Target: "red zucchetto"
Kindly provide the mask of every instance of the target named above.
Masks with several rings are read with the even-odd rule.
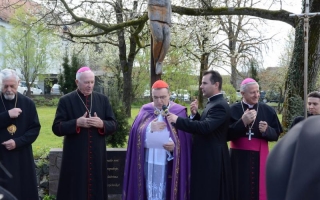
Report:
[[[168,88],[169,88],[169,86],[165,81],[161,80],[156,80],[158,81],[154,82],[153,86],[152,84],[152,89]]]

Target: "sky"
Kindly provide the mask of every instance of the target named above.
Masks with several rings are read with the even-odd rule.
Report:
[[[270,36],[275,35],[273,44],[269,43],[269,51],[263,53],[263,68],[272,67],[277,67],[279,62],[279,55],[281,54],[281,50],[283,47],[285,43],[285,39],[288,35],[289,31],[293,29],[292,26],[289,25],[283,22],[270,20],[266,20],[269,26],[264,28],[265,30],[269,32],[266,34]],[[301,9],[301,1],[297,0],[291,1],[293,0],[287,0],[288,4],[283,3],[283,8],[281,9],[291,12],[295,14],[300,14],[302,10]],[[226,75],[231,74],[227,72],[224,70],[216,69],[214,70],[218,70],[221,74]],[[269,8],[272,10],[279,10],[279,8],[273,7]],[[263,8],[267,9],[267,7],[260,6]]]
[[[278,64],[279,60],[279,56],[281,52],[281,51],[283,44],[284,46],[285,40],[281,38],[286,38],[290,30],[294,28],[291,26],[283,22],[269,20],[270,28],[270,35],[274,34],[272,33],[278,33],[275,37],[276,40],[275,45],[271,46],[269,52],[264,55],[264,68],[269,67],[276,67]],[[292,5],[283,5],[283,9],[293,13],[294,14],[299,14],[302,12],[301,7],[301,1],[296,0],[292,2]]]

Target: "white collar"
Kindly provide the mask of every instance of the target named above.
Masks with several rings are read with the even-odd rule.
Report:
[[[255,104],[253,105],[246,103],[243,99],[243,103],[247,105],[248,105],[249,108],[253,108]]]
[[[212,96],[208,98],[208,100],[209,102],[211,98],[218,95],[223,94],[221,92],[216,94],[215,94]]]

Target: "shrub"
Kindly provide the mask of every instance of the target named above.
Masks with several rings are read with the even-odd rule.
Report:
[[[128,122],[128,118],[126,115],[125,111],[125,107],[118,102],[116,101],[112,101],[109,103],[111,103],[114,114],[117,121],[117,131],[112,135],[108,137],[107,138],[107,144],[112,147],[122,147],[126,144],[128,135],[130,130],[130,127]]]

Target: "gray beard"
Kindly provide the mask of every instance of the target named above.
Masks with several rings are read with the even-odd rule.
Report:
[[[7,100],[13,100],[15,97],[15,95],[10,95],[4,94],[4,98]]]

